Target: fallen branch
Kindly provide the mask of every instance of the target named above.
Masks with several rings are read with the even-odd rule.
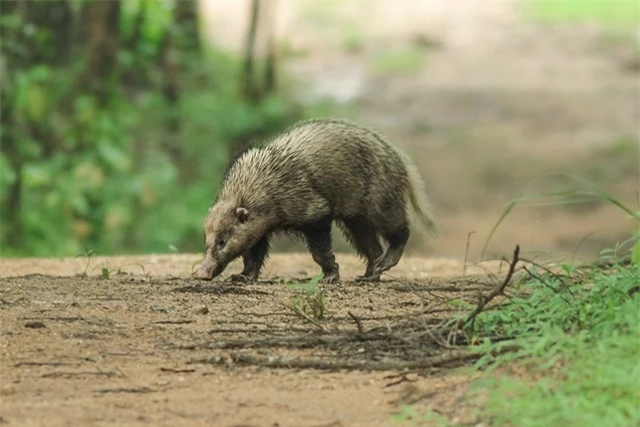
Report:
[[[14,367],[29,366],[68,366],[73,365],[75,364],[64,362],[42,362],[30,361],[26,361],[24,362],[19,362],[14,364]]]
[[[64,377],[71,378],[69,377],[90,376],[105,376],[109,378],[122,376],[122,373],[114,371],[80,371],[76,372],[62,371],[56,371],[43,374],[41,378],[55,378]]]
[[[128,388],[126,387],[116,388],[100,389],[94,391],[105,394],[108,393],[149,393],[157,391],[155,390],[145,386],[141,387]]]
[[[354,315],[351,311],[348,311],[347,314],[353,319],[356,324],[359,334],[362,335],[365,333],[362,326],[360,319]]]
[[[177,324],[175,325],[184,324],[189,324],[194,323],[196,322],[194,320],[186,319],[183,320],[162,320],[156,321],[153,323],[158,324]]]
[[[181,368],[183,369],[177,368],[170,368],[162,367],[159,369],[163,372],[178,373],[192,373],[196,371],[194,368]]]
[[[478,304],[476,307],[468,316],[464,321],[462,326],[466,326],[470,324],[473,324],[478,314],[482,312],[486,305],[496,297],[503,294],[506,287],[510,282],[515,271],[515,267],[519,260],[520,246],[516,245],[507,275],[500,286],[496,287],[489,295],[485,297],[480,293]]]
[[[235,364],[276,368],[332,370],[363,370],[378,371],[401,370],[417,370],[451,364],[457,362],[465,362],[477,358],[479,354],[466,350],[460,350],[413,361],[385,361],[334,359],[298,359],[283,357],[256,356],[242,353],[232,353],[228,356]],[[200,359],[188,362],[196,364],[212,364],[216,365],[228,363],[227,358],[217,357]]]

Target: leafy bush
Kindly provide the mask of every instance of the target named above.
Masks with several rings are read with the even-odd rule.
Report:
[[[38,26],[16,11],[3,12],[0,22],[3,33],[3,58],[10,57],[2,85],[2,151],[0,155],[0,204],[3,208],[0,235],[0,255],[72,256],[90,249],[102,254],[129,252],[168,252],[171,245],[182,251],[201,251],[201,223],[214,195],[235,143],[270,135],[299,117],[281,95],[274,93],[257,100],[245,98],[240,90],[240,59],[214,50],[196,54],[185,49],[169,52],[169,59],[162,57],[168,31],[181,31],[180,24],[172,20],[173,2],[140,1],[121,2],[119,45],[112,73],[99,85],[99,91],[89,90],[79,84],[87,70],[87,59],[82,49],[75,49],[69,61],[60,63],[39,53],[53,49],[55,40],[50,26]],[[173,59],[178,71],[179,97],[173,103],[165,93],[168,78],[158,64]],[[48,7],[48,2],[32,2],[29,7]],[[141,16],[142,24],[138,35],[135,24]],[[90,3],[80,1],[74,8],[83,7]]]

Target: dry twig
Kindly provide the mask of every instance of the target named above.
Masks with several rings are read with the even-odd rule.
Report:
[[[344,359],[299,359],[280,357],[257,356],[243,353],[231,353],[230,357],[233,362],[238,364],[276,368],[333,370],[350,369],[378,371],[401,370],[415,370],[447,365],[453,363],[470,360],[478,358],[477,354],[467,350],[459,350],[422,359],[409,361],[399,361],[395,360],[383,361]],[[208,364],[218,365],[226,362],[224,358],[214,357],[212,358],[198,359],[189,363]]]

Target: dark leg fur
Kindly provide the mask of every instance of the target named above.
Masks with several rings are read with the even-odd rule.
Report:
[[[239,281],[248,282],[257,280],[268,254],[269,248],[269,236],[265,236],[257,242],[243,257],[244,267],[242,273],[231,276],[231,281]]]
[[[332,283],[339,280],[339,266],[335,261],[335,257],[332,251],[331,226],[331,218],[325,218],[303,229],[302,231],[306,238],[308,247],[314,260],[322,269],[324,276],[323,283]]]
[[[379,280],[379,276],[374,278],[373,274],[376,261],[382,255],[383,250],[376,232],[372,225],[363,218],[354,218],[343,221],[343,229],[348,238],[353,244],[357,252],[366,259],[367,265],[364,275],[356,277],[356,281]]]

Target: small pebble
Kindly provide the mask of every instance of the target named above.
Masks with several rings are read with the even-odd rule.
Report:
[[[45,328],[45,324],[41,321],[27,321],[24,326],[27,328],[37,329],[41,328]]]
[[[15,389],[14,387],[10,385],[7,385],[0,388],[0,395],[2,395],[6,396],[15,394]]]
[[[196,307],[195,312],[197,314],[202,314],[202,315],[210,313],[209,312],[209,310],[207,306],[205,305],[201,305]]]

